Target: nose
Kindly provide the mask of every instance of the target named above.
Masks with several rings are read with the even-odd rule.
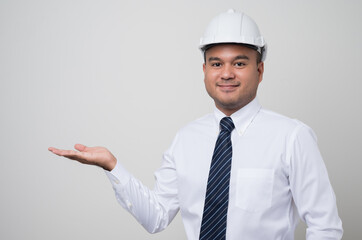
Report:
[[[228,65],[224,65],[223,69],[222,70],[221,78],[224,80],[229,80],[234,79],[235,76],[233,70],[232,66]]]

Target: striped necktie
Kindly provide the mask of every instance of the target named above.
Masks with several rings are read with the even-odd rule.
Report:
[[[209,173],[202,222],[200,232],[200,240],[218,240],[225,239],[226,234],[227,216],[229,196],[229,186],[232,155],[231,132],[235,127],[231,118],[229,117],[224,117],[220,122],[220,132],[216,142],[211,164]]]

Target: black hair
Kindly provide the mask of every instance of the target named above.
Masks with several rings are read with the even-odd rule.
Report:
[[[226,43],[229,44],[233,44],[248,47],[246,48],[250,48],[256,51],[257,53],[257,64],[261,62],[262,56],[263,53],[264,55],[265,47],[262,47],[261,50],[261,54],[258,50],[258,47],[253,45],[240,43]],[[217,45],[223,44],[227,44],[225,43],[217,43],[213,44],[210,44],[203,47],[201,49],[203,52],[204,59],[204,63],[206,63],[206,51],[213,47]]]

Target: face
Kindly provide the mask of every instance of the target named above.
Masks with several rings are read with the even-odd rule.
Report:
[[[243,46],[232,44],[220,44],[211,48],[206,51],[206,61],[203,66],[205,87],[208,93],[214,100],[216,107],[228,116],[240,109],[246,105],[255,98],[258,86],[262,79],[264,68],[263,62],[257,63],[257,52],[254,50]]]

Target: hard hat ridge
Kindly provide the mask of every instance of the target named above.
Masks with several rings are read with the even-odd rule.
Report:
[[[261,35],[258,27],[254,20],[245,14],[241,12],[237,12],[230,8],[227,12],[222,13],[217,16],[213,18],[207,27],[203,36],[200,40],[199,48],[204,52],[208,47],[206,46],[222,43],[235,43],[244,44],[255,47],[254,49],[259,52],[262,56],[262,61],[264,61],[266,56],[266,43],[264,39]]]

